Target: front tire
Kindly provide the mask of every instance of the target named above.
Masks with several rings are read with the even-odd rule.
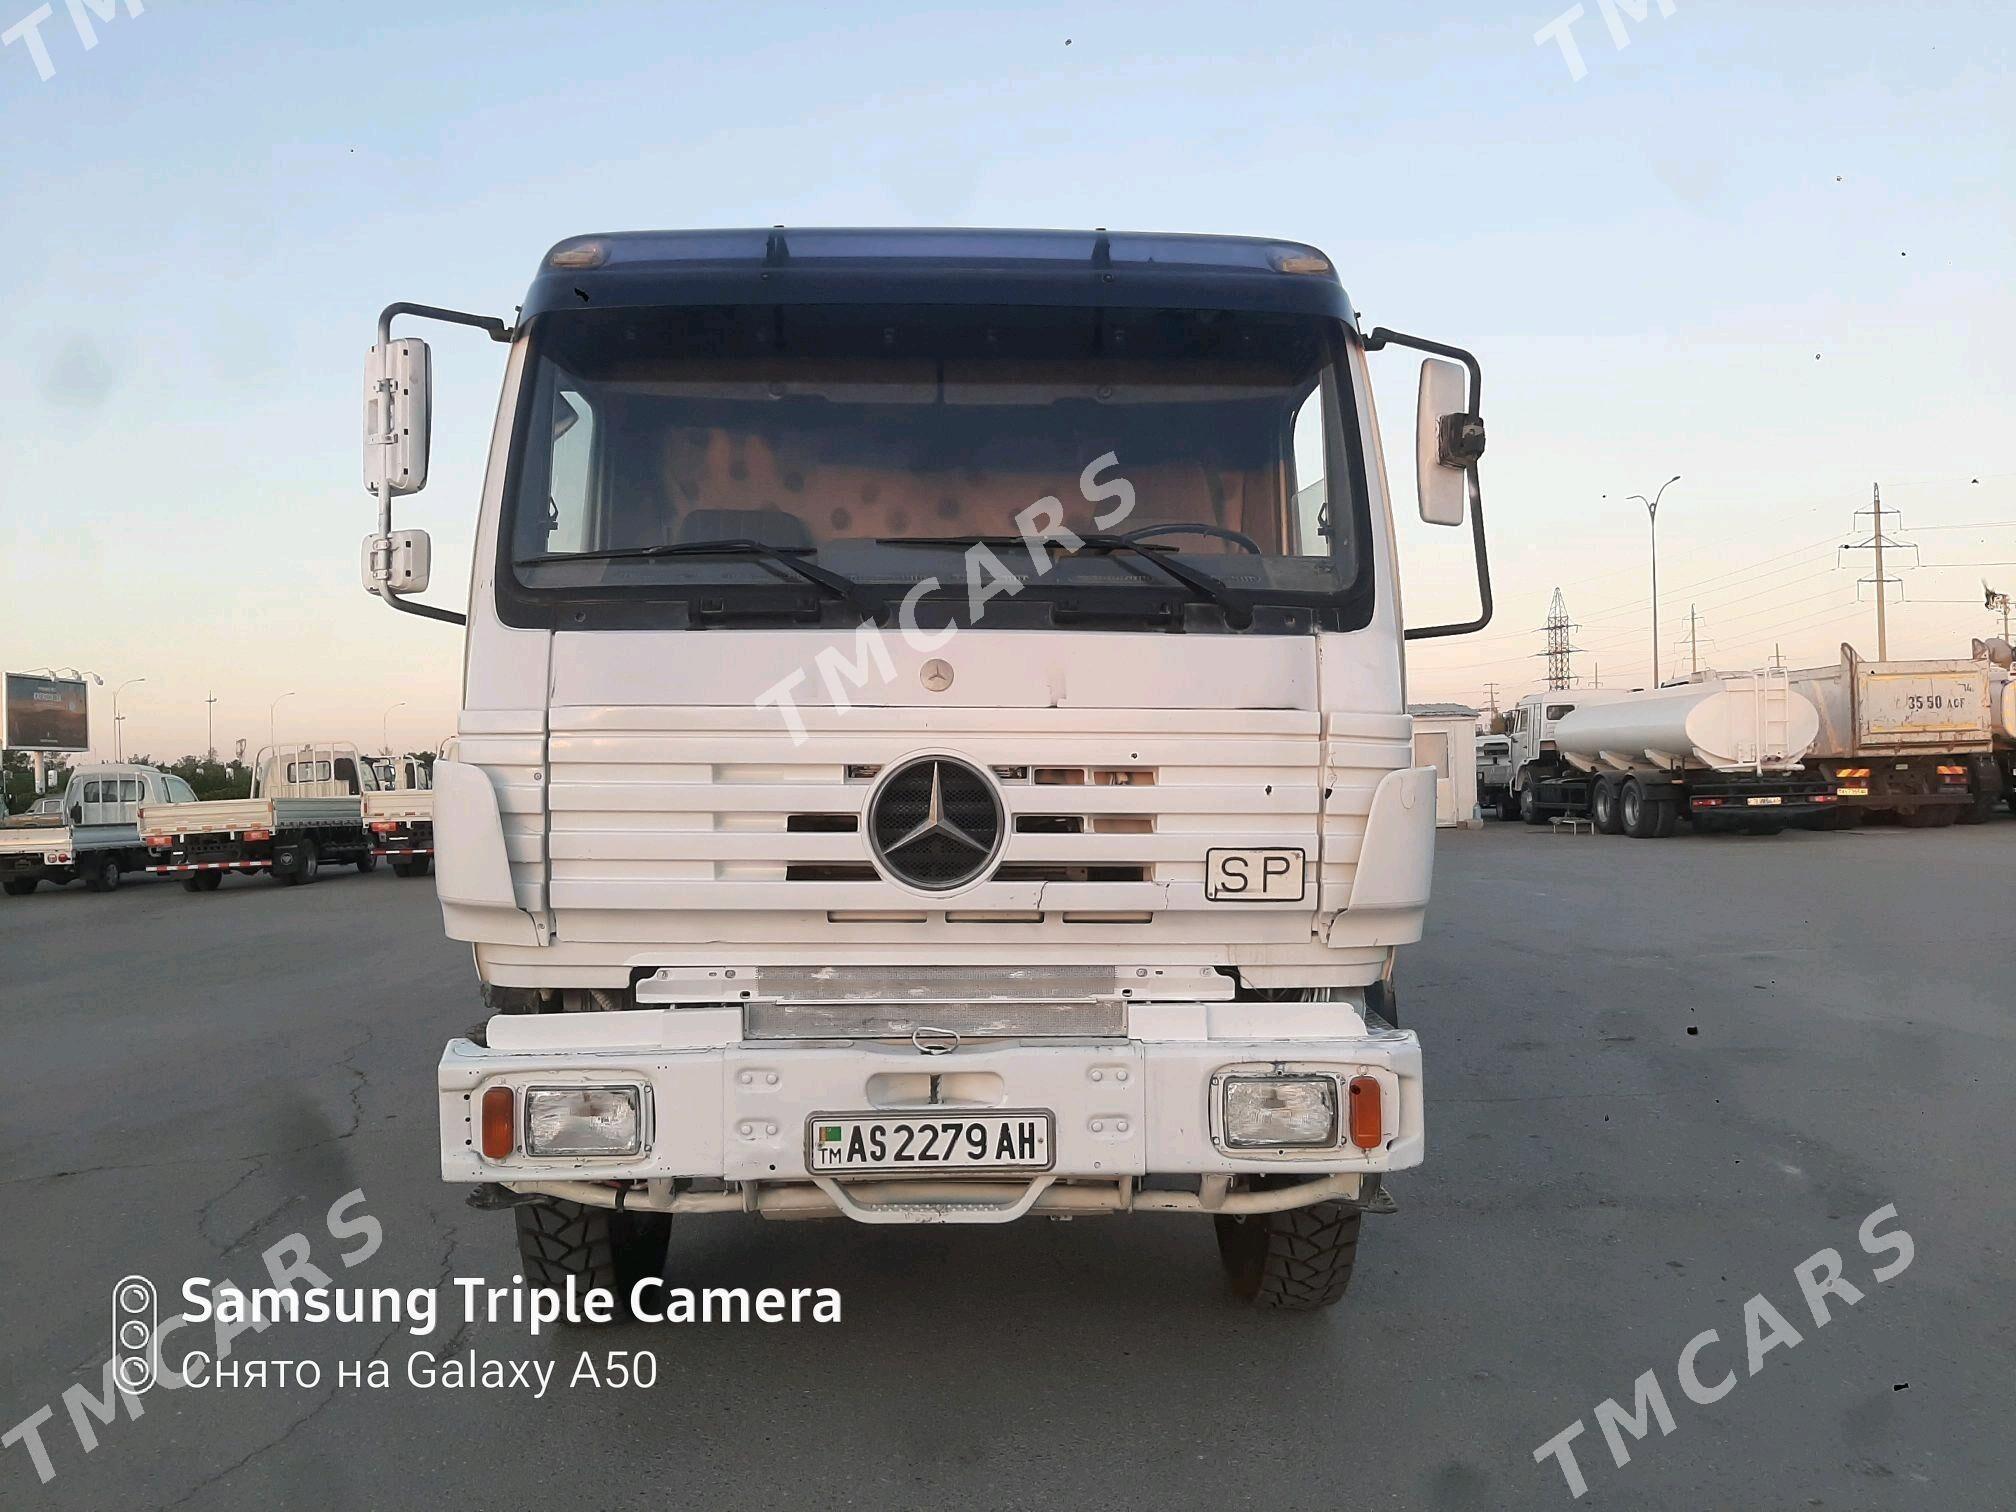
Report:
[[[93,865],[91,870],[84,874],[87,888],[91,892],[106,893],[116,891],[122,879],[121,869],[116,858],[107,857]]]
[[[32,877],[9,878],[0,884],[0,890],[4,890],[5,895],[18,897],[30,895],[36,888],[39,878]]]
[[[1214,1221],[1221,1259],[1234,1292],[1257,1307],[1285,1311],[1315,1311],[1335,1304],[1344,1296],[1353,1273],[1363,1211],[1353,1203],[1328,1201],[1309,1206],[1237,1217],[1219,1216]]]
[[[513,1209],[522,1274],[530,1287],[562,1291],[571,1276],[579,1288],[603,1287],[616,1299],[618,1316],[627,1312],[630,1292],[637,1281],[663,1274],[670,1238],[670,1214],[621,1212],[548,1197]]]
[[[313,841],[305,841],[297,853],[295,864],[283,872],[276,873],[281,884],[287,886],[307,885],[314,882],[319,874],[319,853]]]
[[[1520,818],[1528,825],[1537,826],[1543,823],[1545,817],[1541,812],[1534,787],[1530,784],[1521,790],[1518,796],[1518,810]]]

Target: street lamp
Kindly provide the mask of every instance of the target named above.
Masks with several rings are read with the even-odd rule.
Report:
[[[1673,475],[1650,500],[1641,495],[1633,495],[1629,498],[1646,504],[1651,531],[1652,635],[1652,685],[1655,689],[1660,685],[1657,558],[1656,541],[1656,514],[1659,502],[1666,488],[1678,480],[1680,475]]]
[[[406,701],[399,701],[388,707],[385,712],[381,724],[381,733],[384,754],[388,756],[392,755],[389,739],[389,714],[398,708],[406,706]]]
[[[290,696],[296,696],[291,690],[280,695],[274,699],[269,707],[269,747],[274,748],[277,754],[277,706],[279,702]]]
[[[119,713],[118,702],[120,694],[129,686],[148,680],[143,676],[127,680],[114,689],[113,700],[115,735],[115,761],[123,761],[123,738],[120,726],[124,716]]]

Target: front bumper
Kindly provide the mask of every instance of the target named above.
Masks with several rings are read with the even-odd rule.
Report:
[[[927,1056],[912,1044],[862,1040],[690,1043],[738,1017],[683,1009],[492,1018],[487,1048],[461,1038],[448,1044],[438,1074],[443,1179],[619,1206],[670,1211],[744,1210],[782,1215],[842,1214],[863,1222],[999,1222],[1029,1213],[1148,1209],[1234,1212],[1359,1195],[1367,1178],[1421,1164],[1424,1147],[1421,1054],[1414,1034],[1367,1023],[1347,1004],[1196,1004],[1202,1012],[1157,1016],[1188,1037],[1158,1039],[1132,1024],[1127,1039],[979,1041]],[[1051,1168],[1039,1174],[946,1172],[834,1178],[808,1168],[805,1133],[812,1119],[848,1113],[982,1114],[993,1109],[1044,1110],[1054,1115]],[[1379,1145],[1363,1150],[1346,1139],[1320,1150],[1229,1150],[1218,1135],[1213,1079],[1228,1071],[1374,1077],[1380,1086],[1385,1125]],[[483,1093],[492,1086],[642,1085],[648,1107],[643,1151],[632,1158],[485,1157],[478,1127]],[[1326,1009],[1324,1031],[1267,1032],[1270,1009],[1307,1017]],[[1266,1192],[1237,1191],[1259,1176],[1301,1178],[1307,1185],[1270,1182]]]

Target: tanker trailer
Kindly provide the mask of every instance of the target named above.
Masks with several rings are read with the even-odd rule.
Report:
[[[1803,764],[1819,730],[1819,715],[1810,702],[1791,689],[1784,673],[1705,673],[1687,682],[1650,690],[1562,690],[1526,697],[1515,712],[1516,786],[1522,819],[1537,825],[1559,815],[1589,819],[1600,833],[1663,839],[1686,817],[1698,830],[1740,829],[1773,834],[1795,820],[1817,820],[1834,813],[1834,783]]]

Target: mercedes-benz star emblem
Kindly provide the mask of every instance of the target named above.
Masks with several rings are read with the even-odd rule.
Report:
[[[925,662],[920,670],[920,681],[926,690],[934,692],[945,692],[954,682],[954,672],[949,662],[939,658],[934,658]]]
[[[947,891],[980,876],[992,863],[1002,843],[1006,826],[1003,806],[990,780],[977,768],[950,758],[922,757],[900,765],[884,781],[870,805],[869,837],[877,858],[895,878],[924,891]]]

